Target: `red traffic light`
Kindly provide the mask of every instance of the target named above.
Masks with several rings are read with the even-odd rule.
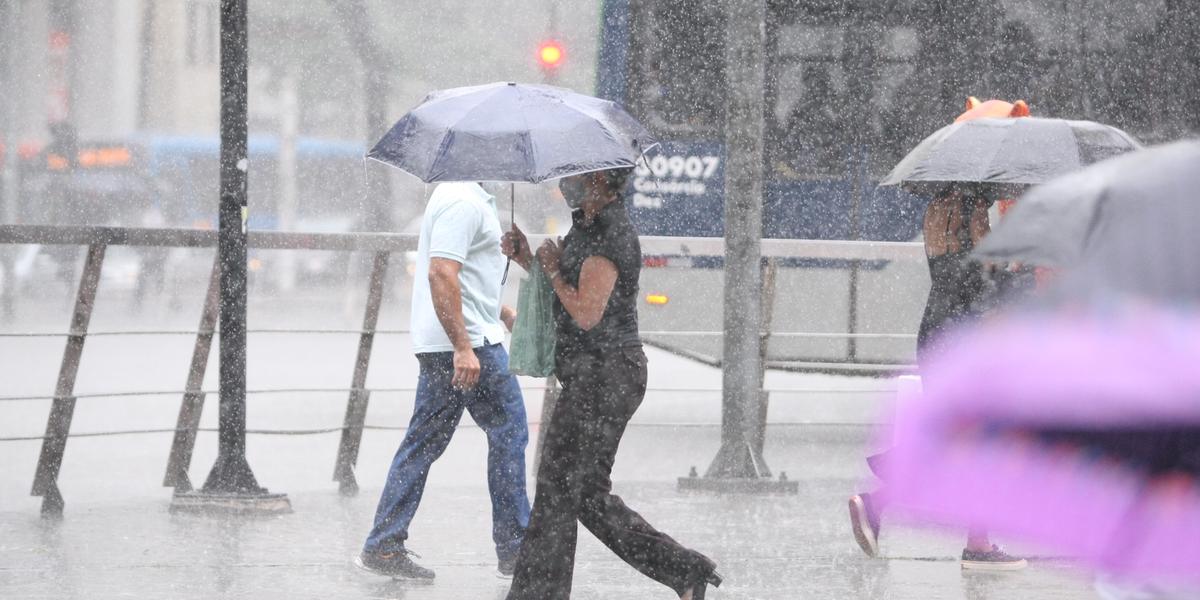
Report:
[[[556,41],[545,41],[539,47],[537,53],[538,60],[541,67],[547,69],[552,69],[560,66],[565,57],[565,53],[561,44]]]

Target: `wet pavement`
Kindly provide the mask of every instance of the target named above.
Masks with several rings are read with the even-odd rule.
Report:
[[[318,444],[273,439],[252,444],[251,453],[264,484],[289,493],[295,513],[271,518],[220,518],[168,513],[168,490],[155,497],[93,503],[75,496],[61,521],[43,521],[30,501],[21,510],[0,512],[0,596],[7,598],[355,598],[428,599],[503,598],[507,583],[495,577],[490,542],[490,512],[483,474],[484,437],[477,429],[464,428],[434,469],[408,545],[439,575],[432,586],[395,582],[360,572],[350,564],[370,523],[393,438],[391,432],[368,432],[361,469],[364,490],[356,497],[340,497],[333,484],[315,484],[327,476],[332,436]],[[775,427],[771,432],[767,460],[801,482],[797,496],[738,496],[678,492],[672,480],[691,463],[703,465],[716,449],[719,433],[715,427],[637,427],[632,428],[618,456],[615,491],[659,528],[715,558],[726,580],[713,599],[854,598],[934,599],[1095,598],[1086,575],[1073,572],[1065,561],[1040,559],[1020,573],[963,574],[956,559],[962,540],[955,532],[930,533],[899,526],[885,530],[881,560],[862,556],[849,534],[844,498],[859,484],[863,428],[841,426]],[[573,598],[672,598],[670,591],[642,577],[584,532],[581,537]],[[294,487],[280,477],[278,465],[290,461]],[[95,455],[94,477],[105,478],[103,455]],[[302,479],[295,466],[310,460],[312,472]]]
[[[507,583],[494,576],[483,434],[467,421],[434,468],[411,532],[410,545],[439,576],[431,586],[376,579],[350,564],[367,532],[389,462],[403,433],[395,428],[366,430],[357,471],[362,490],[356,497],[342,498],[331,478],[338,440],[336,433],[295,436],[249,435],[248,456],[261,484],[290,496],[294,513],[272,518],[218,518],[168,513],[171,490],[160,486],[172,435],[165,433],[70,439],[59,480],[67,505],[61,521],[39,518],[40,499],[28,496],[40,445],[36,440],[0,443],[0,598],[380,598],[418,600],[503,598]],[[674,481],[694,466],[703,471],[719,447],[720,371],[650,349],[650,391],[621,445],[614,474],[615,490],[660,529],[715,558],[726,581],[711,599],[876,598],[905,599],[1094,599],[1089,576],[1056,559],[1035,559],[1026,571],[1000,574],[963,574],[957,561],[964,533],[917,529],[886,522],[882,559],[866,559],[851,539],[845,498],[862,485],[871,422],[888,419],[883,407],[893,380],[772,372],[766,377],[771,400],[765,456],[770,467],[800,482],[796,496],[729,496],[677,492]],[[88,339],[76,392],[181,390],[193,341],[188,337],[120,336]],[[334,388],[348,385],[357,341],[354,336],[262,334],[250,337],[250,388]],[[382,336],[376,344],[368,387],[396,390],[373,394],[366,423],[379,427],[402,428],[410,415],[416,365],[404,336]],[[585,533],[581,535],[573,598],[673,598],[672,592],[640,576]],[[72,430],[77,433],[174,427],[179,394],[153,396],[79,399]],[[250,395],[248,416],[251,429],[340,427],[347,397],[344,391]],[[62,338],[0,338],[0,376],[6,396],[51,392],[63,346]],[[355,327],[359,310],[252,305],[256,327]],[[41,436],[50,404],[45,400],[0,401],[0,437]],[[195,327],[195,312],[164,318],[132,318],[100,302],[94,330]],[[69,307],[53,305],[41,317],[30,307],[6,331],[56,331],[65,329]],[[201,431],[189,475],[199,486],[215,458],[216,435]],[[540,418],[542,380],[523,379],[530,421]],[[383,327],[401,327],[404,314],[385,311]],[[208,402],[201,426],[215,427],[216,405]],[[1043,553],[999,540],[1007,549],[1035,556]],[[205,387],[215,387],[215,355]]]

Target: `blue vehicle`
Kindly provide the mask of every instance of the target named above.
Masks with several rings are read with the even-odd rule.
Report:
[[[215,227],[219,179],[219,140],[214,136],[148,136],[136,141],[144,158],[141,165],[145,173],[170,193],[160,199],[168,222],[175,226]],[[354,221],[361,212],[363,191],[361,185],[364,149],[359,142],[300,137],[296,140],[297,182],[296,218],[304,230],[329,229],[312,223],[346,222],[338,229],[353,230]],[[250,182],[251,198],[248,225],[251,229],[278,229],[280,225],[280,195],[278,175],[279,138],[272,136],[250,135],[247,148],[252,167]]]
[[[967,96],[1028,101],[1036,115],[1097,120],[1116,125],[1148,141],[1164,129],[1161,119],[1174,113],[1171,96],[1137,92],[1154,88],[1153,69],[1140,68],[1150,60],[1175,61],[1161,38],[1178,29],[1171,24],[1186,16],[1182,3],[1123,0],[1002,0],[992,3],[943,2],[931,0],[767,0],[765,30],[764,237],[775,238],[903,241],[918,235],[922,201],[895,189],[877,189],[875,184],[914,144],[961,113]],[[647,235],[722,236],[724,140],[724,10],[721,3],[678,0],[605,0],[602,9],[603,24],[598,69],[598,94],[625,106],[664,142],[633,180],[633,213],[641,232]]]
[[[910,241],[919,236],[925,202],[901,191],[875,185],[920,140],[961,114],[968,96],[1027,101],[1036,115],[1095,120],[1119,126],[1147,142],[1181,136],[1195,124],[1171,95],[1148,92],[1161,87],[1158,72],[1196,73],[1198,59],[1169,51],[1172,44],[1187,48],[1195,30],[1177,25],[1195,17],[1182,2],[1119,0],[1000,0],[990,3],[931,0],[766,0],[765,40],[763,236],[770,239]],[[725,17],[723,3],[682,0],[604,0],[596,93],[628,108],[663,144],[637,170],[631,182],[631,214],[643,236],[723,237],[725,140]],[[802,368],[890,370],[914,361],[915,335],[926,293],[927,268],[918,251],[904,260],[862,262],[806,259],[780,261],[772,331],[789,333],[770,340],[768,363]],[[720,257],[646,256],[642,287],[648,294],[639,317],[649,342],[713,363],[721,360]],[[1175,65],[1154,70],[1145,64]]]

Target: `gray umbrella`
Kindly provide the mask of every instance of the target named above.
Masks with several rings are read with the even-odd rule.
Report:
[[[647,130],[615,103],[551,86],[509,83],[494,83],[483,85],[431,92],[421,104],[402,117],[369,152],[368,157],[407,171],[426,182],[455,181],[499,181],[536,183],[569,175],[615,168],[633,168],[641,153],[655,144]]]
[[[1108,160],[1033,189],[1021,199],[976,250],[976,255],[986,260],[1017,261],[1065,268],[1064,287],[1076,287],[1080,291],[1139,295],[1161,299],[1200,300],[1200,141],[1180,141]]]
[[[880,185],[901,185],[917,195],[932,196],[950,184],[967,182],[988,184],[994,196],[1012,196],[1029,185],[1039,184],[1087,165],[1140,147],[1136,140],[1121,130],[1095,122],[1045,118],[1021,117],[1017,118],[987,118],[957,122],[942,128],[924,140],[898,163]]]
[[[502,82],[449,89],[430,93],[421,104],[402,117],[368,153],[367,157],[409,172],[425,182],[466,181],[540,182],[587,172],[634,167],[644,151],[657,144],[644,127],[615,103],[551,86]],[[515,222],[515,188],[510,188],[513,215]],[[507,281],[507,264],[501,281]]]

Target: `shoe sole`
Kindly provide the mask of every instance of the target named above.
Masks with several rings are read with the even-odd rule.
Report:
[[[353,559],[354,566],[361,571],[378,577],[392,579],[391,575],[386,574],[375,570],[367,566],[362,560],[361,555],[357,555]]]
[[[394,575],[378,571],[367,566],[362,560],[361,555],[358,555],[353,558],[353,563],[355,567],[364,572],[378,577],[398,581],[421,583],[432,583],[436,580],[432,578],[420,578],[408,577],[401,575]]]
[[[856,495],[849,499],[849,508],[851,524],[855,539],[862,551],[869,557],[874,558],[878,556],[878,547],[877,534],[871,527],[867,514],[866,508],[860,496]]]
[[[1026,559],[1021,559],[1016,561],[1006,562],[970,561],[961,561],[961,567],[964,570],[977,571],[990,571],[994,572],[1017,571],[1024,569],[1029,565]]]
[[[513,579],[513,575],[503,573],[499,571],[494,572],[494,574],[497,579],[506,580],[510,581]]]

